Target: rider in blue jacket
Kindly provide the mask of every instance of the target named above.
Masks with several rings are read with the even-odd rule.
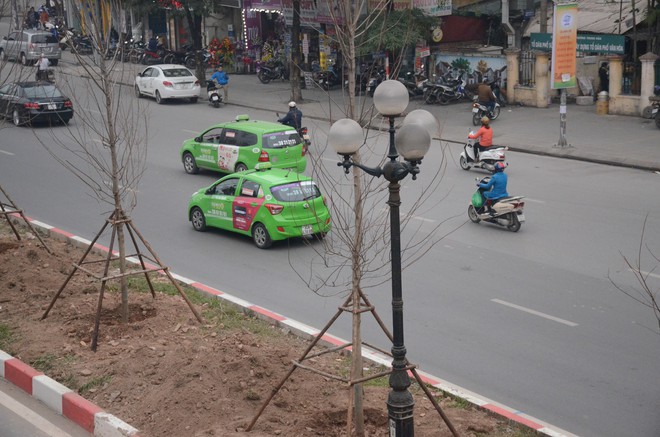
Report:
[[[288,106],[289,106],[289,110],[286,115],[282,118],[278,119],[278,122],[284,124],[288,125],[299,131],[302,125],[302,113],[297,107],[295,102],[291,101]]]
[[[508,178],[504,171],[505,165],[501,162],[497,162],[495,165],[495,171],[488,183],[479,184],[480,191],[482,191],[483,195],[489,201],[489,207],[498,200],[509,196],[507,189]],[[491,214],[493,213],[492,207],[490,210]]]

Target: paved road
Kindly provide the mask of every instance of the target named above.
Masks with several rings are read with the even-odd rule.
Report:
[[[438,141],[425,161],[419,182],[405,182],[403,200],[414,198],[417,186],[430,183],[431,170],[448,161],[445,180],[419,213],[418,235],[431,235],[428,220],[448,221],[442,230],[452,231],[419,262],[404,272],[406,307],[406,338],[410,358],[432,373],[584,436],[654,435],[658,423],[657,349],[647,347],[657,339],[645,327],[652,326],[652,314],[620,295],[607,280],[608,272],[627,285],[632,285],[618,252],[635,255],[642,219],[650,212],[649,230],[658,229],[658,206],[644,201],[657,193],[658,177],[650,173],[516,153],[510,153],[511,190],[528,196],[528,221],[518,235],[500,231],[492,227],[468,224],[459,228],[476,173],[459,170],[456,163],[459,144],[442,147]],[[254,250],[244,239],[220,233],[198,234],[191,231],[180,209],[192,191],[216,179],[217,175],[185,176],[175,155],[181,141],[212,122],[246,111],[256,118],[273,119],[273,113],[244,106],[281,109],[289,98],[284,85],[255,86],[255,76],[232,76],[231,104],[216,111],[204,105],[148,105],[152,119],[149,166],[140,190],[140,203],[132,216],[165,262],[181,273],[314,326],[322,326],[336,308],[336,298],[318,299],[291,276],[291,267],[309,262],[309,248],[297,243],[267,252]],[[4,130],[2,143],[14,157],[0,159],[0,175],[9,178],[10,192],[32,216],[90,238],[98,231],[103,209],[90,200],[78,182],[49,159],[27,130]],[[646,121],[630,117],[607,116],[608,123],[583,108],[571,106],[568,114],[576,113],[574,134],[569,116],[569,140],[576,148],[575,154],[608,153],[624,163],[626,155],[647,157],[657,167],[658,156],[652,142],[660,132]],[[552,152],[554,136],[534,126],[552,109],[514,108],[495,123],[496,135],[512,135],[508,143],[520,149],[526,142]],[[468,109],[433,108],[444,122],[443,138],[459,140],[471,126]],[[303,109],[315,133],[316,151],[320,151],[328,125],[314,109],[320,100],[303,104]],[[378,308],[389,308],[388,284],[368,291]],[[335,156],[322,153],[322,163],[333,171]],[[365,335],[375,338],[377,330],[365,322]],[[651,247],[657,247],[659,233],[650,232]],[[233,105],[233,96],[241,96],[247,106]],[[236,262],[236,256],[250,259],[249,266]],[[617,138],[632,138],[623,149]],[[345,328],[338,328],[338,335],[350,339]],[[337,119],[337,112],[327,108],[325,114]],[[261,278],[267,274],[269,286],[265,291]],[[208,269],[208,258],[213,259],[214,269]],[[619,122],[617,131],[608,130]],[[388,319],[387,309],[380,314]]]

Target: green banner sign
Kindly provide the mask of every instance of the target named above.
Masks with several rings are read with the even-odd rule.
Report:
[[[584,34],[577,33],[577,51],[581,52],[605,54],[625,54],[625,37],[618,35],[606,35]],[[533,50],[552,51],[552,33],[533,33],[530,35],[531,49]]]

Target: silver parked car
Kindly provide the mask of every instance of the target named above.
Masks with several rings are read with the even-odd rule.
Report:
[[[47,57],[52,65],[57,65],[61,56],[61,51],[58,39],[49,32],[41,30],[24,29],[12,32],[0,41],[0,55],[3,60],[13,59],[19,61],[25,66],[30,65],[37,61],[42,53]]]

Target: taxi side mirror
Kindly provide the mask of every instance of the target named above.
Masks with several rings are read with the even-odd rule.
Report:
[[[196,138],[195,136],[194,141],[200,143],[198,142],[202,142],[202,137],[200,136],[197,137]]]

